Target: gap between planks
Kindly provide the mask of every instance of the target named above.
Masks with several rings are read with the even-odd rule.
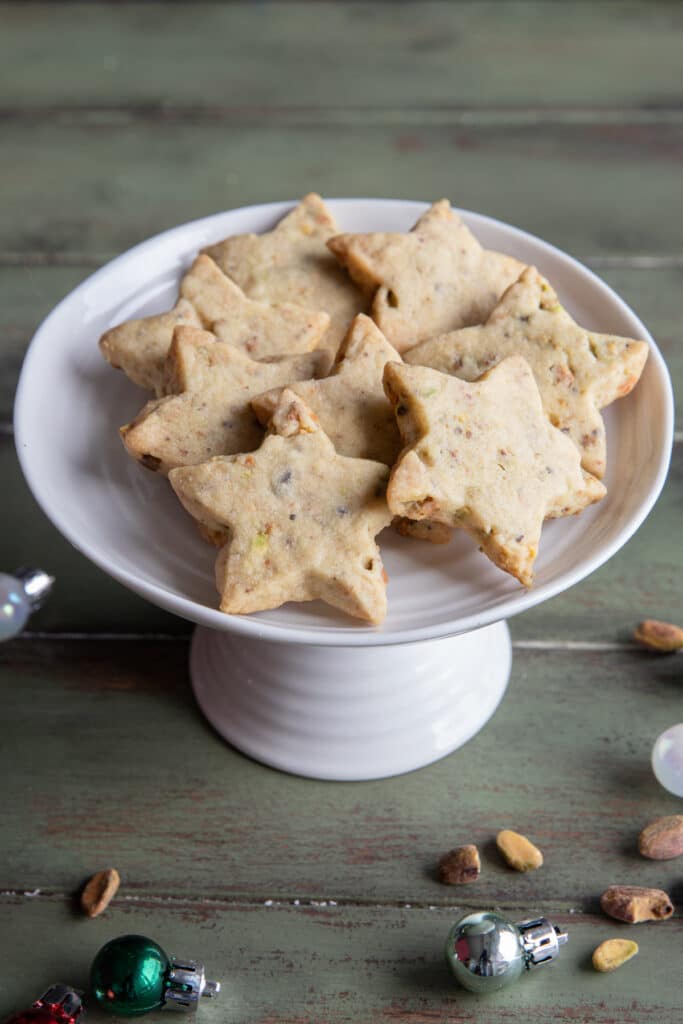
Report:
[[[169,643],[187,643],[189,634],[145,633],[128,632],[126,633],[25,631],[13,639],[15,643],[26,641],[59,641],[63,642],[96,641],[108,641],[145,642],[149,641]],[[610,642],[590,641],[556,640],[512,640],[512,648],[516,650],[541,651],[555,651],[607,653],[612,652],[643,652],[643,646],[629,641],[614,641]]]
[[[0,268],[65,267],[81,267],[85,270],[98,269],[121,254],[121,251],[99,252],[75,251],[68,252],[62,251],[29,250],[23,251],[0,249]],[[584,256],[581,261],[593,269],[628,269],[648,271],[671,269],[683,269],[683,254],[666,254],[662,255],[642,253],[625,256],[617,254],[606,254],[592,257]]]
[[[282,107],[147,103],[132,105],[115,103],[110,105],[88,106],[78,104],[53,106],[0,107],[0,124],[49,123],[120,127],[138,123],[172,123],[250,125],[327,128],[331,126],[388,127],[402,125],[412,127],[518,127],[524,126],[683,125],[683,108],[676,106],[634,108],[566,107],[492,107],[424,106],[412,108],[371,107],[287,106]]]
[[[118,896],[108,905],[113,909],[138,905],[142,907],[188,907],[192,908],[211,907],[218,909],[260,908],[268,910],[296,910],[300,911],[323,910],[368,909],[425,912],[459,912],[465,906],[472,909],[491,909],[489,899],[481,903],[469,900],[435,903],[422,900],[410,901],[391,899],[384,900],[356,898],[333,899],[286,896],[265,899],[239,895],[232,897],[198,896],[177,896],[158,894]],[[80,889],[73,892],[44,889],[23,890],[19,889],[0,890],[0,904],[39,900],[54,903],[65,902],[72,903],[80,896]],[[594,900],[590,906],[578,907],[568,901],[559,899],[544,899],[544,908],[552,913],[559,914],[594,916],[597,908]],[[529,900],[507,900],[496,904],[497,909],[513,911],[528,909]]]

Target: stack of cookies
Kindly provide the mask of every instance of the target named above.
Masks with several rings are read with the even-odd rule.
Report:
[[[120,432],[127,452],[143,466],[164,475],[208,542],[219,546],[215,577],[224,613],[251,613],[294,601],[323,600],[353,616],[379,625],[385,616],[387,578],[375,538],[390,523],[407,537],[443,544],[455,529],[465,529],[494,564],[530,587],[544,519],[575,514],[605,496],[606,439],[600,409],[633,390],[649,354],[646,342],[590,332],[573,322],[547,279],[511,257],[484,249],[444,199],[434,204],[407,233],[341,234],[320,196],[308,195],[269,234],[232,236],[200,253],[181,283],[177,304],[169,312],[109,329],[99,342],[104,357],[154,396]]]

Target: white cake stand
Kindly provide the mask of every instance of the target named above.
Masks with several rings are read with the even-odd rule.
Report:
[[[636,392],[606,411],[609,450],[608,497],[580,516],[545,524],[534,589],[527,591],[484,559],[467,536],[459,535],[446,547],[408,540],[386,530],[379,539],[389,578],[389,612],[383,628],[366,627],[319,603],[291,605],[243,618],[218,613],[213,571],[215,552],[198,537],[165,481],[131,463],[119,441],[116,429],[135,414],[147,396],[101,360],[96,341],[105,329],[123,320],[168,309],[174,303],[179,278],[199,248],[233,233],[269,230],[292,204],[278,203],[227,212],[173,229],[132,249],[90,277],[59,305],[37,331],[24,363],[15,405],[16,444],[23,471],[40,506],[71,543],[110,575],[156,604],[197,623],[190,662],[193,687],[200,707],[218,732],[238,748],[261,761],[291,772],[324,779],[355,780],[391,776],[423,766],[461,746],[485,724],[502,698],[510,674],[511,648],[505,619],[565,590],[601,565],[627,541],[649,512],[666,478],[673,433],[673,399],[665,363],[642,323],[614,292],[582,265],[544,242],[503,223],[460,211],[483,244],[534,264],[553,282],[562,300],[579,322],[593,329],[649,339],[653,349]],[[415,202],[343,199],[329,202],[342,231],[408,230],[426,206]]]

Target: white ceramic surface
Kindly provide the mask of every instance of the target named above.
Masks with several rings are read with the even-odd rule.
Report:
[[[447,548],[412,541],[387,530],[379,538],[389,579],[387,619],[381,628],[367,627],[316,601],[239,618],[218,612],[213,571],[215,552],[198,537],[165,480],[141,469],[126,456],[116,430],[139,410],[147,396],[101,360],[96,341],[107,328],[127,319],[171,308],[180,277],[200,248],[233,233],[269,230],[292,204],[278,203],[227,212],[173,229],[136,247],[91,276],[54,310],[37,332],[25,360],[15,403],[15,442],[25,476],[43,510],[73,545],[117,580],[158,605],[198,623],[191,658],[193,684],[199,704],[219,732],[245,752],[276,767],[319,778],[362,779],[397,774],[429,763],[467,741],[493,713],[506,687],[510,668],[510,638],[502,620],[553,596],[592,572],[624,544],[648,513],[665,481],[673,433],[673,405],[670,382],[663,360],[642,323],[606,285],[579,263],[538,239],[499,222],[461,210],[464,219],[484,244],[534,264],[552,280],[564,304],[587,328],[650,339],[653,349],[636,392],[607,411],[609,497],[580,516],[545,524],[534,587],[528,591],[490,564],[466,535],[458,533]],[[343,231],[408,230],[425,208],[425,203],[343,199],[328,202]]]
[[[508,683],[511,664],[511,644],[507,625],[500,621],[479,630],[444,639],[372,648],[327,647],[261,642],[201,627],[195,630],[190,661],[193,686],[199,706],[215,729],[233,745],[261,762],[296,774],[328,780],[357,781],[391,776],[422,767],[450,753],[476,734],[496,710]]]
[[[451,636],[516,614],[567,588],[601,565],[627,540],[647,514],[664,483],[672,441],[673,407],[668,372],[654,343],[643,378],[633,394],[607,411],[609,497],[580,516],[545,524],[534,587],[528,591],[485,559],[466,535],[458,534],[447,548],[407,540],[388,530],[381,535],[382,554],[389,576],[388,615],[381,629],[363,625],[322,604],[291,605],[246,617],[225,616],[217,610],[213,574],[214,551],[197,536],[164,479],[142,470],[125,455],[116,429],[135,414],[148,397],[102,360],[96,343],[103,330],[126,319],[165,310],[174,303],[179,278],[200,247],[233,233],[269,230],[292,204],[278,203],[230,211],[172,229],[132,249],[91,276],[53,311],[36,333],[24,363],[15,404],[16,444],[22,467],[36,499],[61,532],[90,559],[121,582],[160,606],[205,626],[275,641],[342,646],[386,645]],[[644,326],[614,292],[581,264],[535,237],[488,218],[464,212],[463,217],[484,244],[535,264],[553,281],[563,302],[579,321],[592,329],[649,338]],[[407,230],[425,208],[425,204],[390,200],[331,200],[329,204],[342,230]]]

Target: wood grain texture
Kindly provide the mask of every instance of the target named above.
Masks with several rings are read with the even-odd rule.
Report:
[[[24,353],[34,332],[42,320],[61,299],[93,271],[87,266],[0,266],[0,293],[5,298],[0,311],[0,424],[9,424],[15,388]],[[653,269],[597,267],[596,272],[619,293],[645,323],[657,342],[668,363],[677,396],[683,397],[683,348],[680,344],[681,327],[680,296],[683,291],[683,268],[669,267]],[[679,401],[677,427],[683,430],[683,412]]]
[[[683,546],[676,540],[683,500],[683,446],[676,445],[668,483],[656,507],[631,541],[602,568],[563,594],[511,620],[515,640],[623,642],[629,640],[631,631],[644,616],[679,622],[681,615],[681,579],[683,575]],[[53,598],[31,620],[31,629],[39,631],[188,633],[190,624],[153,606],[120,586],[73,549],[60,535],[37,506],[24,481],[14,452],[12,437],[0,437],[0,476],[5,486],[5,528],[0,534],[0,566],[12,567],[23,563],[40,564],[57,576],[57,589]]]
[[[3,131],[5,213],[0,250],[19,263],[36,254],[94,254],[96,258],[125,249],[165,228],[234,206],[299,196],[314,188],[327,195],[388,196],[427,200],[446,195],[457,205],[509,221],[585,259],[641,254],[682,255],[679,221],[673,212],[680,209],[680,162],[683,151],[683,125],[497,126],[327,126],[304,128],[251,124],[226,127],[192,122],[180,126],[163,122],[142,124],[96,117],[92,122],[8,122]]]
[[[35,330],[55,305],[80,283],[92,271],[79,267],[71,268],[22,266],[18,267],[0,267],[0,294],[3,300],[0,306],[0,424],[7,426],[11,423],[14,395],[24,355]]]
[[[2,5],[3,32],[0,41],[1,94],[4,106],[128,104],[163,109],[169,106],[280,108],[289,106],[373,109],[431,107],[592,107],[638,105],[651,110],[680,105],[683,89],[680,49],[683,12],[676,1],[651,3],[495,2],[352,3],[136,4],[60,4]]]
[[[446,935],[458,912],[455,907],[443,909],[364,907],[275,907],[223,906],[201,901],[160,904],[143,899],[131,904],[118,900],[103,917],[91,922],[77,917],[67,900],[38,898],[0,900],[0,929],[12,934],[12,970],[5,974],[0,992],[0,1012],[25,1006],[35,997],[39,979],[65,978],[87,990],[87,968],[97,949],[114,935],[134,932],[151,934],[168,950],[204,961],[210,978],[223,980],[223,993],[214,1001],[205,1000],[199,1012],[205,1024],[237,1020],[246,1024],[438,1024],[446,1020],[455,1024],[592,1024],[679,1024],[683,1007],[679,985],[671,983],[671,950],[679,948],[683,935],[680,919],[651,926],[618,926],[619,936],[637,939],[642,952],[623,969],[611,975],[599,974],[589,965],[592,948],[616,930],[602,918],[560,915],[553,919],[571,935],[556,964],[536,970],[512,988],[481,998],[458,988],[448,971],[443,952]],[[101,1022],[112,1018],[89,1007],[87,1020]]]
[[[450,906],[463,900],[480,907],[596,912],[600,893],[612,882],[669,888],[675,903],[682,897],[679,862],[648,862],[637,853],[637,834],[652,818],[678,811],[678,801],[657,785],[648,762],[653,739],[680,716],[681,658],[613,652],[516,651],[510,688],[492,722],[461,750],[418,772],[379,782],[337,785],[290,777],[256,764],[229,747],[211,731],[195,707],[188,682],[186,641],[122,641],[106,646],[97,641],[12,642],[2,647],[3,742],[0,751],[0,777],[13,779],[4,796],[0,890],[71,892],[94,871],[115,865],[124,880],[119,894],[228,900],[312,900]],[[444,851],[472,841],[482,849],[480,881],[464,890],[436,882],[436,863]],[[503,865],[493,842],[496,832],[506,826],[524,833],[541,848],[546,861],[540,870],[520,876]]]
[[[306,193],[438,198],[516,223],[590,262],[648,324],[669,362],[679,394],[683,381],[680,314],[682,275],[680,160],[683,149],[683,7],[675,1],[550,3],[543,0],[400,3],[0,3],[0,108],[4,218],[0,236],[0,464],[5,514],[0,539],[0,569],[37,561],[57,574],[56,594],[31,622],[34,635],[0,646],[2,812],[0,818],[0,1017],[29,1002],[55,978],[86,987],[89,961],[101,943],[123,932],[147,932],[171,951],[200,958],[225,985],[221,1000],[200,1009],[205,1023],[239,1020],[254,1024],[384,1024],[470,1021],[474,1024],[679,1024],[683,1011],[675,964],[682,937],[681,919],[629,929],[598,915],[598,896],[612,882],[661,886],[683,901],[679,862],[646,862],[637,852],[637,832],[654,817],[679,811],[678,801],[657,786],[648,764],[653,737],[680,718],[681,657],[657,658],[628,648],[630,629],[644,615],[680,621],[683,548],[677,541],[683,497],[683,446],[678,444],[665,494],[635,538],[609,563],[577,587],[512,621],[516,648],[510,691],[488,728],[447,759],[403,778],[363,784],[330,784],[289,777],[258,765],[223,744],[196,711],[187,676],[188,624],[156,609],[114,583],[67,544],[38,510],[21,477],[8,430],[14,384],[26,342],[44,314],[92,269],[131,245],[167,227],[225,208]],[[571,933],[559,963],[484,1001],[455,988],[442,961],[445,935],[465,899],[470,907],[502,906],[515,919],[544,910]],[[519,828],[542,847],[546,864],[534,875],[514,875],[501,863],[492,840],[499,827]],[[73,897],[89,874],[113,863],[124,879],[115,903],[96,922],[82,918]],[[461,891],[436,882],[437,858],[450,847],[471,840],[482,849],[482,879]],[[597,975],[589,965],[593,947],[614,934],[638,940],[641,954],[615,975]],[[116,634],[114,639],[51,637],[62,632]]]

